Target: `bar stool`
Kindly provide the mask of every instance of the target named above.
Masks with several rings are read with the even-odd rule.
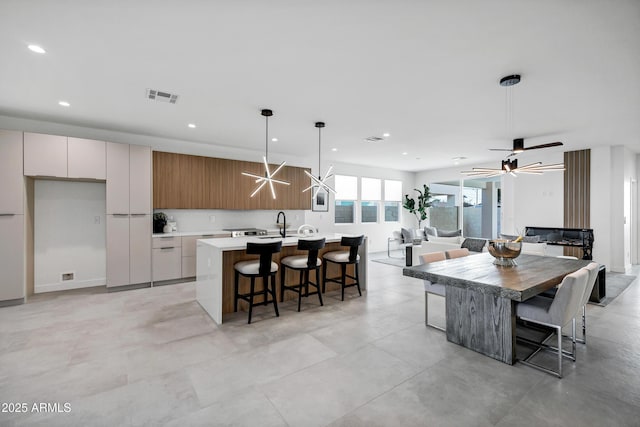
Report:
[[[346,287],[357,286],[360,297],[362,295],[360,287],[358,270],[359,258],[358,252],[359,246],[364,242],[364,235],[359,236],[351,237],[342,236],[341,241],[341,246],[348,246],[349,250],[327,252],[323,256],[324,263],[323,266],[323,292],[325,292],[327,282],[333,282],[341,284],[341,298],[344,302],[344,291]],[[334,263],[340,265],[341,269],[341,277],[327,278],[327,266],[328,262]],[[346,274],[346,267],[351,264],[354,265],[354,276]],[[345,283],[347,278],[355,280],[355,282],[350,284]]]
[[[280,276],[280,301],[282,302],[284,298],[284,292],[287,290],[296,292],[298,295],[298,313],[301,309],[301,298],[304,290],[304,297],[311,295],[318,294],[320,305],[323,306],[322,294],[320,291],[320,268],[322,262],[318,255],[318,250],[324,248],[325,244],[325,238],[321,239],[309,240],[299,239],[297,249],[308,251],[307,255],[300,255],[288,256],[280,260],[282,268]],[[288,268],[299,272],[299,283],[294,285],[285,285],[286,269]],[[311,282],[309,277],[311,270],[315,270],[316,275],[316,279],[315,283]],[[309,293],[309,285],[316,287],[316,292]]]
[[[259,243],[247,242],[246,254],[256,254],[261,256],[258,260],[250,260],[238,262],[234,264],[235,275],[234,286],[234,311],[237,312],[239,299],[246,301],[249,305],[248,324],[251,324],[252,312],[253,306],[265,305],[273,302],[276,317],[279,317],[276,294],[275,276],[278,270],[278,264],[272,261],[272,255],[281,251],[282,241],[265,243]],[[250,278],[250,292],[241,294],[239,291],[239,279],[240,275]],[[263,282],[263,289],[255,291],[255,279],[262,276]],[[254,303],[254,297],[262,294],[263,298],[262,302]],[[269,290],[269,277],[271,277],[271,287]],[[268,293],[270,293],[272,298],[268,300]]]

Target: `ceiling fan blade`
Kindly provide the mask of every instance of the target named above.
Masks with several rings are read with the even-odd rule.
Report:
[[[557,146],[561,146],[564,144],[561,142],[551,142],[553,143],[549,143],[532,146],[524,148],[524,150],[540,149],[545,148],[553,147]]]

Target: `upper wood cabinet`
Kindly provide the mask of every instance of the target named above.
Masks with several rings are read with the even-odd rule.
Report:
[[[106,145],[104,141],[100,141],[85,139],[69,137],[67,143],[68,178],[86,178],[100,180],[106,180]]]
[[[24,132],[24,175],[31,176],[42,176],[67,178],[67,136],[61,136]]]
[[[22,214],[24,210],[24,190],[25,192],[23,173],[23,132],[0,130],[0,215],[5,214]]]
[[[260,163],[153,151],[153,207],[159,209],[240,209],[244,210],[257,209],[286,209],[307,210],[311,209],[311,195],[301,191],[310,185],[310,180],[304,173],[304,168],[285,166],[278,174],[276,178],[290,182],[288,186],[276,184],[277,199],[273,199],[269,190],[265,189],[251,199],[250,195],[256,187],[255,180],[240,174],[245,171],[263,175],[265,167]],[[272,165],[274,169],[279,165]]]

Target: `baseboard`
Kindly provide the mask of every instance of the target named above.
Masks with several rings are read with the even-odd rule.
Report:
[[[196,280],[196,279],[195,275],[194,277],[189,277],[177,279],[168,280],[160,281],[154,281],[153,283],[153,287],[168,285],[177,284],[181,283],[192,282]]]
[[[152,287],[150,282],[145,282],[143,283],[134,284],[118,286],[107,287],[107,292],[115,292],[139,289]]]
[[[17,299],[1,301],[0,302],[0,307],[6,307],[24,304],[25,300],[24,298],[19,298]]]
[[[102,286],[106,285],[106,278],[98,278],[96,279],[80,280],[76,280],[54,283],[48,284],[34,285],[34,293],[41,293],[77,289],[91,287]]]

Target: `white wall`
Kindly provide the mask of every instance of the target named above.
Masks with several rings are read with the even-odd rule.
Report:
[[[613,227],[611,221],[613,208],[612,175],[614,168],[613,160],[611,153],[611,147],[607,146],[599,146],[591,149],[591,176],[590,189],[591,187],[590,207],[591,227],[594,231],[594,237],[593,260],[606,266],[608,271],[612,269],[612,256],[611,252],[613,239],[612,232]]]
[[[403,227],[417,228],[417,224],[414,216],[401,208],[400,222],[385,223],[384,218],[380,218],[379,222],[374,224],[359,224],[359,212],[356,212],[357,224],[334,224],[334,196],[330,195],[329,212],[319,212],[305,211],[305,222],[315,226],[322,232],[350,234],[365,234],[368,238],[368,252],[381,252],[387,250],[387,238],[392,236],[392,232]],[[334,174],[381,179],[399,180],[403,182],[403,194],[409,194],[415,196],[413,189],[423,184],[415,182],[415,174],[411,172],[406,172],[389,169],[374,168],[357,165],[343,164],[334,164]]]
[[[106,190],[104,183],[36,180],[34,191],[34,289],[36,293],[50,291],[102,285],[106,285],[106,250],[105,235]],[[75,272],[75,280],[62,282],[61,273]]]

